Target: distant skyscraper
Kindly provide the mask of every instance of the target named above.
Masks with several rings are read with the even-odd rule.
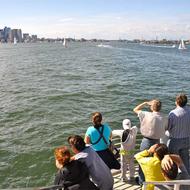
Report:
[[[5,27],[4,30],[4,38],[5,42],[10,42],[12,37],[11,28],[7,27]]]
[[[11,41],[13,42],[14,38],[16,38],[17,42],[22,42],[22,30],[20,29],[12,29],[12,37]]]
[[[4,41],[4,32],[1,28],[0,30],[0,42],[3,41]]]

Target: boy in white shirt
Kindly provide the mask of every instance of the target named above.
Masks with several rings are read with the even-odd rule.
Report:
[[[136,126],[131,127],[131,121],[128,119],[124,119],[122,123],[123,125],[123,130],[113,130],[112,133],[113,136],[120,136],[121,140],[120,158],[121,160],[121,180],[123,181],[127,181],[127,179],[126,174],[128,168],[129,170],[129,175],[128,180],[130,180],[130,181],[134,179],[135,170],[134,167],[134,157],[136,141],[136,137],[138,130]]]

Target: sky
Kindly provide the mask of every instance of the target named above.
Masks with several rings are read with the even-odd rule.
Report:
[[[92,38],[103,39],[170,39],[190,39],[190,0],[7,0],[0,0],[0,30],[6,26],[21,29],[23,33],[37,34],[40,37],[51,38],[64,37],[94,39]]]

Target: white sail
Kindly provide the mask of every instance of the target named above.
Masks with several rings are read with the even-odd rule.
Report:
[[[63,45],[65,47],[67,47],[66,38],[64,38]]]
[[[179,45],[178,49],[186,49],[185,44],[183,40],[181,40]]]

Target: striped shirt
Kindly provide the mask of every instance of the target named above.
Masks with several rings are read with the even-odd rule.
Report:
[[[186,106],[182,107],[177,107],[169,113],[168,128],[169,133],[171,138],[183,138],[190,137],[190,108],[189,106]]]

